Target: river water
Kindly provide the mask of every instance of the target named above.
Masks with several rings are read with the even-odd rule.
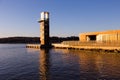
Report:
[[[0,44],[0,80],[120,80],[120,53],[110,53],[86,51],[71,50],[63,49],[53,49],[47,50],[33,49],[29,49],[25,48],[25,44]]]

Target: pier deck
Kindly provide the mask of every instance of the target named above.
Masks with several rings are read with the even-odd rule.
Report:
[[[27,43],[26,48],[33,48],[40,49],[40,44],[28,44]]]
[[[116,47],[108,46],[110,47],[106,46],[108,47],[102,46],[73,46],[60,44],[54,44],[52,45],[56,48],[69,49],[82,50],[89,50],[102,51],[115,52],[120,52],[120,47]]]
[[[76,45],[78,46],[73,45],[61,44],[51,44],[55,47],[54,48],[68,49],[81,50],[85,50],[98,51],[102,51],[111,52],[115,52],[120,53],[120,46],[100,46],[96,45],[98,46],[94,45],[95,46],[91,45],[78,45],[80,46]],[[29,48],[33,48],[40,49],[40,44],[27,44],[26,47]]]

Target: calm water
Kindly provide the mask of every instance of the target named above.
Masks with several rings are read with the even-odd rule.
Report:
[[[78,51],[72,50],[58,49],[44,50],[30,49],[26,49],[24,44],[0,44],[0,80],[120,80],[120,53],[116,54],[116,53],[91,52],[87,51]]]

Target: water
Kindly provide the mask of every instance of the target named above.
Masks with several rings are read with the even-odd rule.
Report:
[[[60,49],[42,50],[34,49],[26,49],[24,44],[0,44],[0,80],[120,80],[120,53],[107,53],[99,52],[81,51],[70,50]]]

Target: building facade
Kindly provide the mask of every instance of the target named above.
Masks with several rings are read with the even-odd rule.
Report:
[[[79,37],[81,42],[87,42],[91,41],[102,42],[120,42],[120,30],[109,30],[109,31],[95,32],[89,32],[80,34],[80,36]]]

